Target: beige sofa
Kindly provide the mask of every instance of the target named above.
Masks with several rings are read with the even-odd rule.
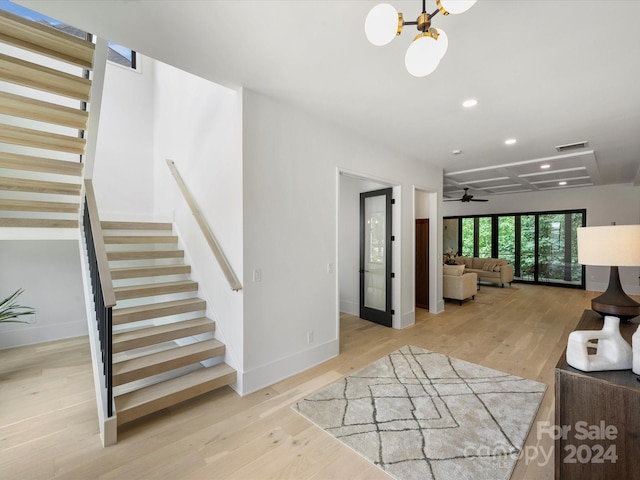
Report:
[[[472,273],[476,273],[479,281],[481,281],[500,284],[503,288],[506,283],[510,285],[513,280],[513,265],[509,264],[506,259],[490,258],[466,257],[459,256],[455,258],[457,265],[465,265],[465,272]]]
[[[476,273],[466,273],[464,265],[443,265],[443,298],[458,300],[461,306],[465,299],[470,298],[475,299],[475,295],[477,291],[477,286],[478,278]]]

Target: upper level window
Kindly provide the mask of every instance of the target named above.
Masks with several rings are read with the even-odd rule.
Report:
[[[4,10],[29,20],[44,24],[85,40],[87,36],[86,32],[39,13],[7,0],[0,0],[0,9]],[[110,61],[129,68],[137,69],[137,63],[136,52],[113,42],[109,42],[108,59]]]
[[[113,42],[109,42],[109,46],[108,55],[107,59],[112,62],[116,63],[120,65],[134,69],[137,69],[137,53],[131,49],[120,45]]]

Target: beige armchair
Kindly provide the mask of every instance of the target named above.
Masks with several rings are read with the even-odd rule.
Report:
[[[465,299],[470,298],[475,299],[475,295],[477,291],[478,278],[476,273],[464,273],[464,265],[443,265],[443,297],[449,299],[454,299],[459,301],[461,306]]]

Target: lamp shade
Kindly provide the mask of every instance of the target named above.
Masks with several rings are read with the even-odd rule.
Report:
[[[405,65],[409,73],[416,77],[423,77],[428,75],[434,71],[439,64],[441,57],[441,53],[436,40],[429,35],[421,34],[416,37],[407,50],[405,57]]]
[[[610,226],[603,226],[581,227],[577,228],[578,262],[583,265],[604,266],[640,266],[640,225],[612,225]]]
[[[438,32],[438,37],[436,41],[438,48],[438,50],[441,60],[444,56],[448,48],[448,37],[444,31],[440,28],[436,28],[437,34]]]
[[[460,14],[465,12],[471,8],[476,2],[476,0],[437,0],[437,5],[441,13],[445,15],[452,14]]]
[[[382,46],[389,43],[397,36],[399,28],[399,16],[397,10],[390,4],[383,3],[377,5],[371,9],[365,20],[365,33],[367,38],[373,45]]]

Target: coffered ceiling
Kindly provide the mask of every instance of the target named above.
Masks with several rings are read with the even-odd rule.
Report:
[[[582,147],[570,153],[564,153],[552,156],[482,167],[451,171],[446,171],[444,177],[444,198],[460,198],[464,192],[464,188],[469,188],[469,193],[479,198],[483,195],[516,193],[598,185],[602,184],[601,178],[594,150]]]
[[[443,168],[446,195],[456,197],[465,186],[481,195],[593,185],[640,185],[640,36],[638,32],[640,0],[480,0],[465,14],[433,17],[433,25],[447,31],[450,48],[434,73],[422,79],[410,76],[404,66],[404,54],[416,32],[411,26],[385,47],[373,47],[364,36],[364,20],[369,10],[381,0],[249,0],[237,1],[147,0],[95,0],[82,2],[66,0],[15,0],[20,3],[209,80],[232,87],[241,86],[298,107],[400,154]],[[421,0],[386,0],[403,13],[405,20],[413,20],[421,11]],[[556,146],[588,141],[584,148],[557,152]],[[472,97],[479,101],[474,108],[462,108],[462,102]],[[436,9],[435,0],[426,0],[428,12]],[[509,137],[518,140],[514,145],[503,144]],[[547,171],[540,168],[546,162],[551,166]]]

